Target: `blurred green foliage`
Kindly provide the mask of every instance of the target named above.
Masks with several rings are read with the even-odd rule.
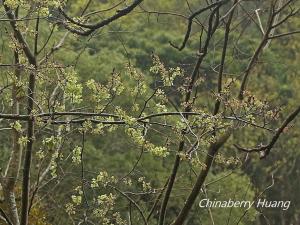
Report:
[[[55,59],[65,65],[74,65],[82,83],[92,78],[103,83],[108,80],[113,70],[121,72],[125,88],[133,88],[136,84],[126,77],[125,65],[129,63],[145,74],[150,85],[155,85],[155,77],[148,71],[152,64],[151,53],[158,55],[166,66],[180,66],[190,74],[197,52],[199,35],[192,35],[185,49],[181,53],[170,46],[169,42],[180,44],[187,28],[185,20],[180,17],[144,12],[140,9],[131,15],[116,22],[86,38],[79,38],[71,34],[66,37],[66,43],[61,50],[55,53]],[[271,183],[271,173],[276,177],[274,186],[264,194],[266,198],[274,200],[292,200],[291,208],[284,212],[279,209],[268,209],[265,213],[271,224],[295,224],[300,215],[299,175],[300,171],[299,154],[299,140],[300,132],[298,119],[288,133],[283,134],[267,161],[259,161],[256,156],[249,156],[246,163],[240,170],[231,165],[216,164],[206,182],[214,181],[229,173],[230,175],[213,184],[206,187],[207,196],[211,199],[225,200],[230,198],[240,200],[246,197],[251,200]],[[92,179],[98,171],[106,171],[118,177],[123,177],[135,166],[132,178],[144,177],[156,188],[163,188],[172,166],[177,144],[171,144],[172,153],[170,157],[160,160],[148,153],[141,153],[142,149],[138,148],[124,133],[123,128],[118,130],[99,136],[87,135],[85,145],[85,169],[92,172],[86,174],[86,179]],[[273,40],[261,59],[262,63],[255,69],[250,82],[249,89],[262,99],[268,100],[273,105],[282,107],[282,113],[279,119],[283,120],[285,115],[299,103],[300,95],[299,63],[300,57],[300,45],[299,36],[291,36],[281,39]],[[70,193],[63,192],[81,184],[76,174],[80,174],[80,168],[72,165],[70,160],[68,167],[74,167],[70,175],[61,180],[54,193],[47,194],[55,184],[55,180],[49,182],[48,187],[41,190],[40,197],[45,195],[46,203],[43,207],[46,211],[48,223],[55,225],[72,224],[64,210],[61,210],[70,199]],[[238,76],[245,67],[248,59],[261,38],[256,29],[251,25],[246,30],[243,39],[239,39],[238,33],[231,32],[229,53],[226,62],[227,79]],[[216,74],[211,68],[218,66],[223,40],[223,31],[219,30],[214,36],[210,47],[210,51],[201,71],[204,77],[204,82],[200,87],[203,97],[196,104],[206,110],[212,110],[214,98],[209,90],[216,87]],[[167,223],[178,214],[187,194],[196,178],[195,173],[188,162],[183,162],[178,175],[179,179],[169,201]],[[195,203],[186,225],[211,224],[210,213],[213,215],[214,224],[236,224],[236,220],[243,215],[244,209],[213,209],[209,213],[208,209],[200,209]],[[245,129],[234,134],[220,153],[226,158],[235,157],[243,159],[244,155],[238,154],[231,144],[237,141],[241,146],[254,146],[268,138],[268,133],[254,132]],[[187,6],[183,1],[155,1],[144,2],[142,8],[154,11],[170,11],[185,15],[189,13]],[[0,146],[0,166],[8,159],[10,137],[0,130],[1,139]],[[259,213],[252,208],[240,223],[245,225],[258,224]],[[107,8],[117,3],[117,1],[93,1],[88,11]],[[69,4],[71,15],[78,15],[86,2],[77,0]],[[132,103],[131,96],[122,96],[115,101],[126,110],[130,112]],[[139,203],[150,211],[151,202],[155,202],[155,195],[140,196]],[[123,200],[118,200],[118,210],[127,218],[128,204]],[[46,40],[50,28],[47,22],[41,22],[46,26],[41,26],[41,43]],[[64,35],[65,29],[58,28],[50,41],[53,45]],[[71,150],[82,142],[79,135],[66,145],[67,152]],[[1,28],[3,38],[0,40],[1,52],[10,51]],[[165,141],[160,135],[149,135],[153,143],[161,144]],[[156,224],[159,207],[157,207],[149,224]],[[191,8],[197,8],[200,1],[190,1]],[[300,24],[300,17],[295,17],[289,24]],[[203,189],[196,202],[206,197]],[[134,184],[133,190],[140,190],[139,184]],[[12,58],[7,57],[1,62],[11,62]],[[135,165],[141,154],[143,158]],[[110,14],[104,13],[99,19]],[[139,220],[132,224],[141,224]],[[92,196],[92,192],[86,194]]]

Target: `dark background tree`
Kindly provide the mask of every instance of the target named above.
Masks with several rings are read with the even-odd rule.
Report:
[[[299,224],[299,185],[296,179],[299,175],[298,124],[297,117],[299,113],[299,52],[299,3],[293,0],[255,1],[226,0],[201,2],[195,1],[88,1],[37,1],[7,0],[1,2],[1,13],[0,94],[2,110],[0,114],[1,150],[1,182],[0,223],[17,225],[40,224],[211,224]],[[259,198],[274,200],[291,201],[291,207],[287,210],[276,208],[199,208],[198,203],[203,198],[226,200],[230,199],[255,201]]]

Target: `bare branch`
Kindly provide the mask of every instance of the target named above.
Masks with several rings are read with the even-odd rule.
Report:
[[[0,213],[3,218],[7,223],[9,225],[14,225],[12,223],[2,208],[0,206]]]
[[[219,7],[229,1],[227,0],[223,0],[211,4],[205,7],[200,9],[189,16],[188,20],[188,24],[186,33],[183,41],[181,45],[182,46],[177,46],[170,42],[171,46],[179,50],[180,51],[184,49],[188,40],[189,39],[192,28],[193,19],[197,16],[208,10],[217,6]]]
[[[300,32],[300,30],[296,30],[298,31],[293,31],[285,33],[274,35],[268,38],[271,39],[279,38],[295,34],[299,34]]]
[[[232,131],[230,128],[228,131],[215,142],[210,145],[206,158],[205,163],[206,167],[201,171],[197,178],[196,182],[183,207],[175,220],[172,224],[173,225],[182,225],[186,219],[190,210],[192,207],[196,199],[207,176],[215,156],[215,155],[228,139],[231,135]]]
[[[282,133],[284,133],[284,132],[288,125],[290,123],[296,118],[300,111],[300,106],[290,114],[282,124],[276,131],[275,135],[274,135],[269,143],[270,144],[260,146],[258,147],[249,149],[241,147],[237,145],[234,145],[238,150],[246,152],[260,152],[261,154],[261,158],[265,158],[270,152],[273,147],[279,138]]]
[[[72,28],[67,25],[66,23],[62,23],[65,27],[67,29],[71,32],[80,35],[87,36],[94,32],[96,30],[103,27],[120,18],[127,15],[128,14],[133,10],[141,3],[144,1],[142,0],[135,0],[132,4],[125,8],[117,11],[117,13],[111,17],[110,17],[95,24],[83,24],[76,21],[70,17],[61,9],[60,10],[61,14],[70,22],[78,26],[83,28],[87,28],[89,30],[84,31],[80,31]]]

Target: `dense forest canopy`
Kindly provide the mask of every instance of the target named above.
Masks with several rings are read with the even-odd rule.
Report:
[[[256,224],[295,225],[300,223],[299,142],[300,85],[299,72],[300,27],[299,0],[217,0],[213,1],[187,0],[152,1],[144,0],[29,0],[2,0],[0,11],[0,103],[0,224],[21,225],[63,225],[67,224],[132,225],[145,225]],[[214,202],[243,201],[238,207],[215,207]],[[262,205],[262,201],[274,202],[273,206]]]

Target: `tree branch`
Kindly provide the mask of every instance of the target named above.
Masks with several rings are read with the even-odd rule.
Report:
[[[282,124],[276,131],[275,135],[274,135],[269,143],[270,144],[260,146],[258,147],[249,149],[241,147],[237,145],[234,145],[238,150],[249,153],[254,152],[260,152],[261,154],[261,158],[265,158],[270,152],[273,147],[279,138],[282,133],[284,133],[284,131],[288,125],[290,123],[296,118],[300,111],[300,106],[298,106],[298,108],[291,113]]]
[[[179,47],[175,45],[171,42],[170,41],[171,46],[179,50],[180,51],[184,49],[188,40],[189,39],[192,28],[193,19],[197,16],[208,10],[217,6],[219,7],[229,1],[227,0],[223,0],[211,4],[205,7],[200,9],[189,16],[188,20],[188,24],[186,33],[184,39],[182,43]]]
[[[110,17],[95,24],[83,24],[79,22],[76,21],[70,17],[61,9],[60,10],[61,14],[70,22],[74,24],[83,28],[87,28],[89,30],[84,31],[80,31],[72,28],[70,27],[65,23],[62,24],[66,27],[64,28],[68,29],[71,32],[80,35],[87,36],[96,30],[103,27],[120,18],[128,14],[140,4],[143,0],[135,0],[132,4],[125,8],[120,10],[118,10],[116,14]]]
[[[198,195],[205,180],[207,176],[211,166],[214,158],[219,149],[221,148],[231,135],[232,131],[230,128],[228,131],[215,142],[210,145],[206,158],[205,163],[206,167],[201,171],[197,178],[197,180],[182,209],[175,220],[172,224],[173,225],[182,225],[186,219],[188,215],[188,214],[192,207]]]

